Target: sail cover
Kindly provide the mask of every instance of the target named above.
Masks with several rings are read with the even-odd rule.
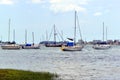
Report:
[[[66,38],[69,40],[73,41],[73,38]]]

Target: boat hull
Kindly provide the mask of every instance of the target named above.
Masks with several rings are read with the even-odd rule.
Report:
[[[14,45],[2,45],[1,47],[2,49],[11,50],[16,50],[21,49],[21,46],[13,44]]]
[[[40,49],[40,46],[22,46],[22,49]]]
[[[99,50],[103,50],[111,48],[111,46],[109,45],[94,45],[93,48]]]
[[[49,47],[61,47],[63,45],[61,44],[47,44],[44,46]]]
[[[81,51],[83,47],[81,46],[63,46],[61,47],[62,51]]]

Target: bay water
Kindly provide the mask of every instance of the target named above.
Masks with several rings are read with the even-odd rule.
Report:
[[[109,49],[105,50],[96,50],[92,48],[92,45],[86,45],[83,49],[82,51],[70,52],[65,52],[63,51],[59,48],[53,48],[41,46],[41,48],[39,49],[33,49],[29,50],[25,49],[17,50],[4,50],[0,49],[0,68],[3,69],[16,69],[33,71],[38,72],[46,72],[55,73],[59,75],[59,80],[120,80],[120,46],[113,46]]]

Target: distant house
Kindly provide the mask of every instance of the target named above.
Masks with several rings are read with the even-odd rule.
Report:
[[[120,43],[120,41],[118,40],[114,40],[114,44],[116,45],[119,45]]]
[[[107,40],[108,45],[109,44],[113,44],[115,42],[112,40]]]

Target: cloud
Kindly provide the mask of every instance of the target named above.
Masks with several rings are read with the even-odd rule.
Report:
[[[101,16],[102,14],[102,12],[98,12],[94,13],[94,16]]]
[[[88,0],[27,0],[24,2],[28,3],[39,4],[45,3],[42,5],[46,5],[47,3],[47,6],[46,7],[52,11],[56,13],[61,12],[67,12],[76,10],[77,11],[82,12],[86,12],[87,10],[84,6],[88,4]],[[2,4],[11,5],[15,3],[15,1],[22,2],[19,0],[0,0],[0,4]]]
[[[83,5],[87,5],[88,4],[88,0],[50,0],[50,10],[51,10],[57,13],[58,12],[66,12],[76,10],[82,12],[86,12],[86,9],[87,8],[83,7]]]
[[[0,4],[3,4],[10,5],[14,4],[14,1],[12,0],[0,0]]]
[[[37,3],[42,3],[46,1],[44,0],[32,0],[28,2],[39,4]]]

